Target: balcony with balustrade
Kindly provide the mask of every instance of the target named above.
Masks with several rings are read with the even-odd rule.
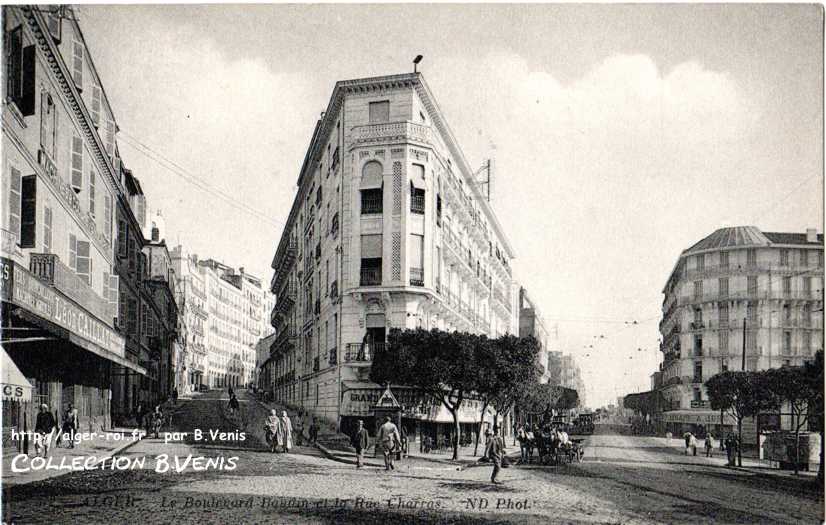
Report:
[[[295,262],[297,251],[297,244],[293,241],[284,244],[279,250],[275,257],[274,272],[273,278],[271,282],[271,290],[274,294],[281,286],[281,285],[288,275],[290,270]]]
[[[369,365],[372,361],[373,357],[377,351],[383,351],[387,343],[381,342],[369,344],[359,343],[348,343],[345,348],[345,352],[343,356],[343,363],[348,365],[357,366]]]
[[[430,145],[432,142],[432,132],[429,126],[410,121],[398,121],[392,122],[365,125],[352,127],[352,137],[355,145],[377,144],[418,143],[424,145]]]
[[[409,268],[410,276],[409,282],[411,286],[415,286],[420,287],[424,286],[424,270],[421,268]]]

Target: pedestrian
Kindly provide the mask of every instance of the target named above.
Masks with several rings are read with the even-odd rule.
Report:
[[[369,436],[367,431],[363,426],[363,422],[360,418],[357,423],[357,428],[352,438],[352,442],[356,452],[357,468],[363,468],[364,452],[369,446]]]
[[[695,456],[697,455],[697,442],[696,438],[697,437],[692,434],[690,434],[690,438],[689,445],[691,449],[692,455]]]
[[[734,466],[734,442],[733,437],[731,433],[729,433],[726,438],[724,442],[727,456],[727,466]]]
[[[72,403],[69,403],[66,411],[64,415],[62,431],[65,439],[69,440],[69,448],[74,448],[75,442],[75,434],[77,431],[79,426],[78,413],[77,409],[74,408]]]
[[[155,409],[150,419],[152,420],[152,427],[154,431],[154,436],[156,439],[159,438],[159,433],[164,420],[164,415],[161,409],[161,405],[156,405]]]
[[[312,419],[311,425],[309,429],[309,438],[311,443],[315,444],[317,440],[318,432],[318,428],[317,421],[314,416]]]
[[[234,391],[232,387],[230,385],[228,388],[228,395],[231,399],[234,394]]]
[[[524,464],[528,462],[527,439],[527,435],[523,427],[521,425],[516,432],[516,436],[520,446],[520,462]]]
[[[402,457],[407,457],[408,451],[408,435],[403,424],[401,427],[401,451]]]
[[[286,411],[282,411],[281,423],[280,430],[281,437],[280,441],[282,442],[283,450],[284,453],[288,453],[292,447],[292,425],[289,417]]]
[[[499,436],[493,434],[492,430],[489,427],[486,431],[486,446],[485,457],[493,463],[493,468],[491,476],[491,484],[501,484],[496,479],[499,472],[501,470],[504,453],[504,444]]]
[[[712,455],[713,441],[713,436],[712,432],[708,432],[706,436],[705,443],[706,458],[707,457],[711,457]]]
[[[391,420],[390,416],[385,416],[384,424],[379,428],[378,439],[382,446],[386,471],[394,470],[393,457],[396,447],[400,447],[401,438],[397,426]]]
[[[172,394],[173,405],[177,405],[178,395],[179,395],[178,390],[177,388],[174,388]]]
[[[139,402],[134,411],[135,420],[138,428],[143,428],[144,409],[142,404]]]
[[[671,432],[669,430],[666,434],[666,437],[668,446],[672,445],[671,444],[671,440],[673,436]]]
[[[685,432],[683,436],[685,444],[685,455],[688,456],[690,452],[690,446],[692,434],[689,431]]]
[[[231,414],[234,415],[238,412],[239,408],[239,403],[237,398],[234,393],[232,393],[229,402],[229,406]]]
[[[35,453],[39,454],[41,447],[43,451],[43,458],[47,457],[53,433],[56,426],[54,417],[51,413],[47,404],[41,404],[40,411],[37,416],[35,427],[34,441],[35,443]]]
[[[273,453],[277,451],[279,430],[280,426],[280,420],[278,417],[276,409],[272,409],[265,424],[266,439],[270,447],[270,452]]]
[[[296,437],[295,442],[296,446],[303,446],[303,434],[304,424],[303,419],[299,412],[295,429],[295,433]]]

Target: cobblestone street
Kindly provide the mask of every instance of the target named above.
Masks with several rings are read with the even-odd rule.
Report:
[[[721,523],[813,523],[823,521],[822,496],[812,477],[799,478],[752,469],[727,469],[722,458],[687,457],[680,455],[679,448],[666,446],[661,439],[600,434],[589,438],[586,459],[581,463],[562,467],[518,466],[502,470],[500,486],[489,485],[489,466],[458,467],[420,459],[401,461],[393,473],[376,468],[361,469],[323,458],[313,449],[302,447],[288,455],[179,442],[165,444],[163,439],[143,440],[120,456],[133,459],[147,458],[143,469],[122,471],[102,470],[79,472],[12,488],[3,494],[4,521],[16,523],[253,523],[386,522],[483,523],[487,522],[624,523],[716,522]],[[180,473],[175,472],[175,458],[185,462],[189,454],[214,458],[236,458],[237,469],[194,471],[191,461]],[[172,470],[159,474],[156,467],[166,460]],[[192,401],[209,406],[213,401]]]

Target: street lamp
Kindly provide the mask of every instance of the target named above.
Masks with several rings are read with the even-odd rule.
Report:
[[[418,55],[413,59],[414,69],[414,73],[418,72],[417,71],[417,67],[423,58],[423,56],[422,55]]]

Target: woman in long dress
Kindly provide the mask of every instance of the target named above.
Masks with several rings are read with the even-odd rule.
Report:
[[[279,439],[281,423],[276,410],[272,409],[270,414],[267,419],[265,426],[270,436],[270,448],[271,452],[275,452],[277,448],[280,444]]]
[[[286,411],[282,411],[282,415],[280,423],[280,437],[280,441],[279,445],[283,446],[283,452],[289,452],[292,447],[292,427],[291,422]]]

